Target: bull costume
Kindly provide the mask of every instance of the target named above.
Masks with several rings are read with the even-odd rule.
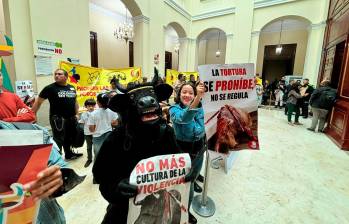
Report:
[[[93,169],[93,174],[96,182],[100,184],[99,188],[103,196],[109,203],[106,214],[102,223],[107,224],[116,223],[123,224],[127,222],[128,208],[129,199],[137,195],[137,187],[133,185],[129,184],[129,177],[133,169],[140,160],[159,155],[180,153],[179,149],[176,142],[173,129],[166,122],[162,117],[162,113],[159,102],[168,99],[172,93],[172,87],[167,84],[162,84],[156,85],[158,77],[156,69],[155,75],[151,83],[135,84],[130,84],[126,89],[117,82],[118,90],[125,94],[116,94],[109,102],[109,106],[113,111],[118,112],[122,120],[121,124],[117,129],[113,130],[104,142],[96,159]],[[186,177],[186,181],[190,180],[191,172]]]

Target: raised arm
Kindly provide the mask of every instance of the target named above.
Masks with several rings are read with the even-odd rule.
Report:
[[[36,114],[38,110],[39,110],[41,105],[44,101],[46,99],[39,97],[41,96],[37,97],[37,99],[36,99],[32,108],[32,111]]]

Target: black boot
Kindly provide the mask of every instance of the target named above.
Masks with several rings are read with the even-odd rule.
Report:
[[[193,216],[191,212],[189,212],[189,223],[192,224],[196,224],[197,223],[197,219]]]

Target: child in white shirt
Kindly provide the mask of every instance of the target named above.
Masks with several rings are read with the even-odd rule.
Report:
[[[95,156],[95,160],[102,145],[102,144],[112,130],[112,126],[113,127],[117,126],[119,117],[117,113],[112,111],[108,108],[107,107],[109,99],[108,94],[104,93],[97,95],[97,103],[99,107],[99,108],[92,112],[92,113],[88,120],[89,129],[92,133],[93,137],[93,147]]]
[[[84,133],[87,146],[87,153],[88,157],[86,162],[84,166],[86,168],[91,164],[92,160],[92,141],[93,135],[92,137],[92,132],[90,132],[87,122],[91,114],[94,110],[96,103],[97,102],[93,99],[87,99],[84,103],[84,105],[87,110],[87,111],[81,114],[79,122],[80,123],[84,125]]]

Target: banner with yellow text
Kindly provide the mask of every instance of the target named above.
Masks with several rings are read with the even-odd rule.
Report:
[[[190,80],[190,76],[193,75],[195,78],[195,82],[198,79],[199,75],[199,73],[197,72],[180,72],[175,70],[167,69],[166,70],[166,83],[172,86],[176,81],[178,77],[178,74],[182,74],[186,77],[186,81],[188,81]]]
[[[68,83],[72,85],[76,88],[77,94],[77,100],[81,109],[83,107],[85,100],[92,98],[96,99],[97,94],[102,91],[110,89],[110,81],[114,76],[119,79],[119,82],[124,85],[130,82],[141,81],[142,74],[141,73],[141,68],[137,67],[116,69],[104,69],[92,67],[84,66],[67,62],[61,61],[60,64],[60,68],[68,72]]]

